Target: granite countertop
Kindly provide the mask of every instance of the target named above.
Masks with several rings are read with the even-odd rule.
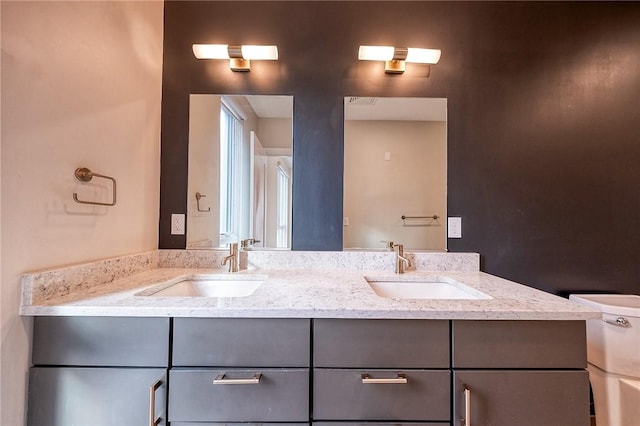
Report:
[[[197,273],[227,274],[219,269],[160,267],[150,268],[121,277],[115,275],[110,282],[69,290],[68,285],[60,292],[61,282],[36,290],[32,275],[24,278],[21,314],[28,316],[47,316],[52,315],[77,316],[228,317],[416,319],[532,320],[583,320],[599,317],[599,312],[557,296],[485,273],[471,270],[412,270],[402,275],[402,279],[412,280],[442,278],[456,281],[492,297],[484,300],[426,299],[391,299],[377,296],[364,277],[399,277],[387,268],[373,270],[329,269],[312,270],[306,269],[268,269],[246,270],[233,274],[238,277],[256,275],[266,276],[263,284],[251,295],[244,297],[163,297],[139,295],[153,292],[169,285],[181,276]]]

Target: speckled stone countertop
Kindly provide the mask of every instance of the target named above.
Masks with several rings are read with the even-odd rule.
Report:
[[[122,316],[320,318],[470,319],[553,320],[582,320],[599,317],[598,312],[577,303],[510,281],[478,271],[479,255],[464,253],[411,253],[415,268],[401,276],[407,280],[453,280],[492,297],[484,300],[432,299],[391,299],[377,296],[364,277],[397,278],[393,271],[393,253],[305,252],[242,252],[241,265],[244,269],[233,276],[262,276],[266,278],[253,294],[245,297],[161,297],[148,295],[175,282],[182,276],[197,273],[227,274],[217,266],[224,252],[180,250],[163,250],[24,275],[21,314],[28,316],[66,315],[71,316]]]

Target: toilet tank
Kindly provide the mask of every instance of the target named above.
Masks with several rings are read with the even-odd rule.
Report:
[[[571,294],[570,300],[602,311],[602,319],[587,319],[587,354],[588,362],[607,372],[634,377],[640,377],[640,295],[594,294]]]

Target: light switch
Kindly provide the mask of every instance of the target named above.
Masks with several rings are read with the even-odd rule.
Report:
[[[391,159],[391,152],[385,152],[384,156],[384,160],[386,161],[390,161]]]
[[[448,217],[448,238],[462,238],[462,230],[461,217]]]
[[[343,226],[349,226],[349,217],[343,217]]]

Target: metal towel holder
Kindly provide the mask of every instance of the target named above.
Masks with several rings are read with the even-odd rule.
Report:
[[[113,198],[111,203],[107,203],[91,201],[87,201],[78,199],[78,194],[74,192],[73,197],[74,201],[81,204],[85,204],[107,206],[112,206],[116,205],[116,181],[113,177],[107,176],[92,172],[90,169],[83,167],[75,169],[75,176],[79,181],[83,182],[87,182],[91,181],[93,177],[97,177],[107,179],[112,181],[113,193]]]
[[[403,226],[432,226],[433,222],[438,220],[440,216],[436,215],[426,216],[410,216],[402,215],[401,218],[403,222]],[[429,222],[425,223],[419,222],[421,223],[415,222],[410,224],[406,222],[408,220],[429,220]]]
[[[197,211],[200,212],[210,212],[211,208],[210,207],[205,210],[206,209],[201,209],[200,204],[201,197],[202,198],[207,196],[198,192],[196,192],[195,197],[196,197],[197,205]]]

